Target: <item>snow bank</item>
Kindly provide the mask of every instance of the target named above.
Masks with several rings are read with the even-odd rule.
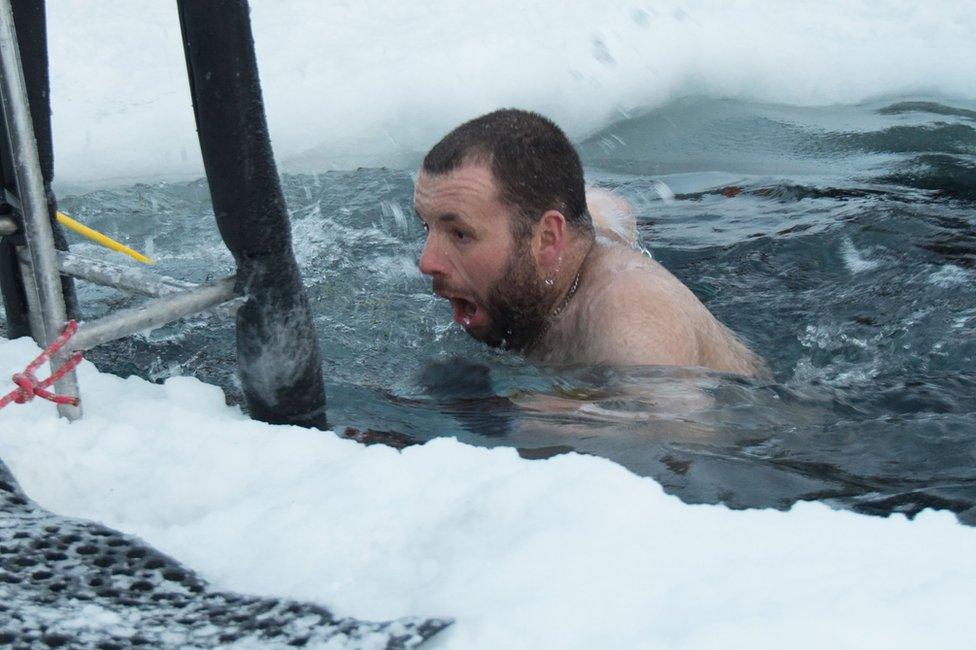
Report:
[[[405,164],[460,121],[507,104],[546,112],[578,139],[631,113],[650,110],[680,96],[701,95],[806,105],[858,102],[880,96],[926,93],[973,98],[976,85],[976,17],[971,0],[824,0],[814,3],[773,0],[672,0],[607,2],[603,0],[498,0],[487,2],[371,0],[367,2],[304,0],[252,0],[253,26],[275,151],[287,171]],[[202,174],[175,4],[153,0],[61,0],[48,3],[57,170],[61,181],[76,182]]]
[[[29,495],[53,512],[94,519],[138,536],[195,569],[218,588],[316,601],[346,615],[378,620],[409,615],[456,617],[457,623],[433,645],[445,648],[765,648],[962,647],[972,639],[971,610],[976,596],[976,530],[959,525],[951,514],[926,511],[914,521],[865,517],[814,503],[800,504],[791,511],[732,511],[720,506],[690,506],[664,494],[658,485],[599,458],[569,455],[542,461],[524,461],[511,449],[480,449],[445,438],[400,452],[381,447],[365,447],[318,432],[252,422],[224,404],[220,390],[191,378],[172,378],[162,386],[100,373],[87,362],[80,372],[87,416],[73,425],[57,419],[49,403],[10,406],[0,413],[0,453]],[[0,376],[10,376],[38,352],[31,341],[0,341]]]

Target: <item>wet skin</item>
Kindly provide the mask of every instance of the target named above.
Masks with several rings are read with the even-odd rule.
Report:
[[[451,301],[455,319],[472,337],[496,345],[507,328],[495,306],[498,297],[531,297],[519,303],[519,309],[531,313],[523,320],[536,330],[518,339],[528,356],[550,364],[662,365],[696,367],[751,376],[761,370],[762,361],[715,319],[693,293],[663,267],[635,249],[621,243],[633,229],[600,209],[609,200],[590,201],[599,236],[571,228],[558,210],[544,212],[525,241],[517,243],[510,227],[513,210],[500,199],[491,171],[484,163],[470,162],[447,174],[420,174],[415,187],[415,209],[429,235],[419,263],[422,272],[432,277],[435,293]],[[577,290],[571,292],[579,274]]]
[[[490,174],[483,166],[465,166],[449,175],[431,175],[421,172],[415,187],[415,208],[427,232],[427,240],[419,261],[420,271],[432,277],[435,293],[451,302],[454,320],[476,339],[485,340],[489,334],[488,302],[490,290],[502,277],[516,243],[507,222],[508,209],[497,197]]]

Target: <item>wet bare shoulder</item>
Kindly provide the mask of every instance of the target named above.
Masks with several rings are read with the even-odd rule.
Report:
[[[659,264],[635,251],[616,247],[606,250],[592,270],[591,286],[593,293],[589,302],[589,319],[592,326],[591,351],[596,360],[611,364],[634,365],[698,365],[701,356],[697,333],[704,309],[690,291]]]

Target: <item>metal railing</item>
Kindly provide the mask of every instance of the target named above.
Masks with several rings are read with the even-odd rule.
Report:
[[[34,337],[41,336],[39,342],[46,346],[58,337],[66,322],[66,313],[45,189],[30,110],[10,0],[1,0],[0,5],[0,98],[10,146],[16,183],[22,205],[23,230],[31,263],[33,286],[25,286],[28,302],[37,308],[30,310],[40,315],[40,322],[31,326],[40,328]],[[76,374],[72,371],[55,384],[55,392],[65,395],[78,395]],[[81,417],[81,408],[65,404],[58,406],[60,413],[70,419]],[[62,366],[70,355],[67,350],[63,350],[50,358],[53,369]]]
[[[75,350],[84,350],[142,331],[156,328],[179,319],[222,305],[237,298],[234,275],[203,286],[62,252],[56,250],[46,194],[34,132],[10,0],[0,0],[0,98],[11,151],[18,195],[5,189],[3,199],[21,219],[0,216],[0,236],[10,236],[22,231],[26,245],[16,247],[27,301],[31,332],[38,344],[46,347],[61,333],[67,319],[61,280],[62,274],[154,298],[144,304],[116,312],[97,320],[82,323],[68,345],[51,359],[52,369],[60,367]],[[55,392],[64,395],[79,395],[76,373],[71,371],[55,384]],[[59,404],[59,413],[72,421],[82,416],[81,407]],[[237,305],[230,302],[223,311],[231,314]]]

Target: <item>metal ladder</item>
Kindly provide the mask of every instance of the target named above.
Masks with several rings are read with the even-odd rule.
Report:
[[[237,275],[203,285],[199,285],[58,251],[55,243],[15,26],[11,0],[0,0],[0,95],[18,195],[5,188],[0,202],[21,219],[0,215],[0,236],[16,235],[22,229],[25,245],[16,248],[26,298],[31,336],[43,347],[55,340],[64,328],[67,318],[61,279],[62,274],[98,284],[152,297],[150,301],[135,307],[118,311],[100,319],[82,323],[68,345],[51,358],[51,368],[60,368],[73,351],[85,350],[142,331],[154,328],[235,300]],[[71,371],[55,384],[55,392],[64,395],[80,395],[75,371]],[[71,421],[82,416],[81,407],[58,404],[59,413]],[[231,312],[240,305],[233,303],[222,311]]]

